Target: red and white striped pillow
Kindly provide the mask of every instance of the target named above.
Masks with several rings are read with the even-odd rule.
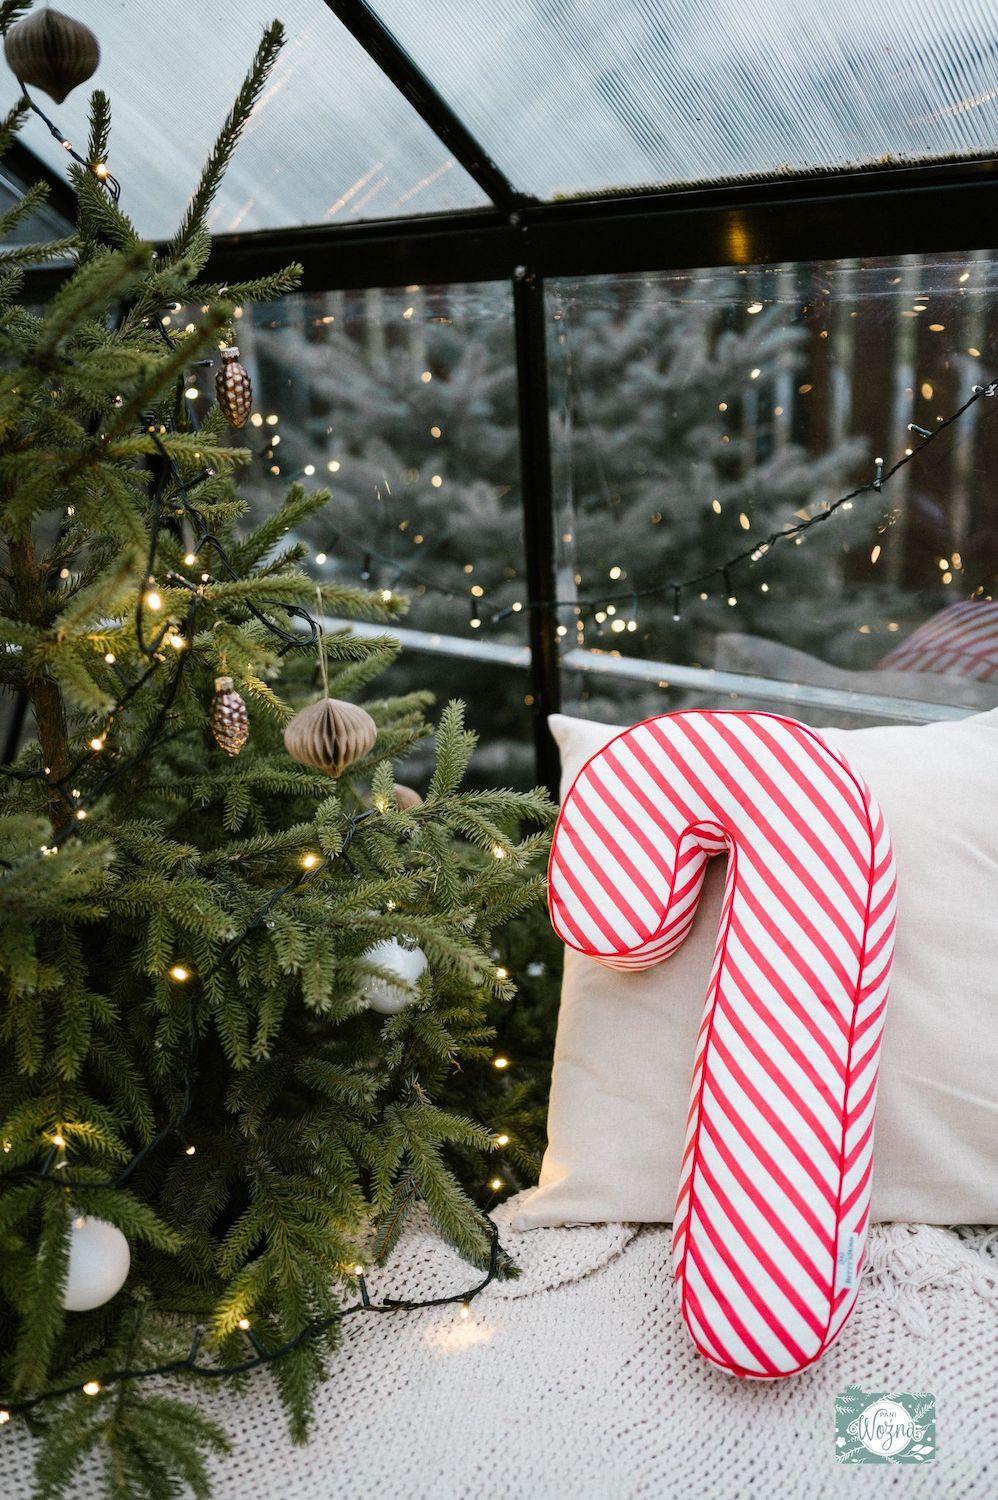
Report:
[[[691,711],[652,719],[624,731],[586,762],[564,800],[551,855],[549,889],[552,924],[568,946],[605,965],[625,970],[650,968],[680,948],[692,925],[709,858],[727,853],[727,879],[704,1013],[694,1052],[692,1090],[674,1221],[675,1275],[687,1328],[707,1359],[736,1375],[770,1379],[795,1373],[816,1360],[839,1333],[856,1299],[869,1217],[877,1075],[894,946],[896,871],[885,819],[861,776],[814,731],[785,717],[753,712]]]

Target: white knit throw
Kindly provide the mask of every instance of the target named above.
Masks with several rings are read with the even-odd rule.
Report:
[[[522,1269],[521,1277],[488,1288],[463,1320],[457,1308],[349,1318],[329,1382],[319,1391],[312,1441],[304,1448],[291,1447],[268,1373],[258,1374],[243,1393],[198,1386],[194,1398],[227,1428],[235,1444],[231,1456],[214,1464],[216,1500],[516,1500],[820,1500],[904,1491],[920,1500],[998,1496],[998,1230],[953,1230],[906,1224],[874,1226],[859,1303],[841,1338],[814,1368],[782,1382],[737,1381],[713,1368],[695,1351],[680,1321],[670,1274],[670,1230],[610,1225],[511,1232],[515,1199],[498,1212],[503,1241]],[[835,1396],[852,1384],[874,1391],[929,1391],[936,1396],[938,1456],[917,1468],[836,1465]],[[429,1296],[469,1287],[475,1275],[423,1222],[413,1226],[386,1271],[370,1276],[372,1295]],[[0,1430],[0,1494],[21,1500],[31,1495],[31,1444],[19,1422]],[[72,1500],[95,1500],[93,1471],[83,1465]]]

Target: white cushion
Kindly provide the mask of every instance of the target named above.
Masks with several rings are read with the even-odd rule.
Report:
[[[998,714],[997,710],[958,721],[921,726],[821,731],[865,777],[885,814],[893,839],[901,891],[895,967],[883,1049],[874,1159],[873,1220],[998,1223]],[[549,1142],[538,1188],[523,1201],[518,1228],[601,1221],[667,1222],[673,1214],[685,1128],[692,1061],[717,930],[724,883],[723,860],[713,860],[691,934],[675,955],[650,970],[619,972],[567,951],[549,1114]],[[561,750],[563,795],[587,759],[620,732],[620,728],[554,715],[549,722]]]

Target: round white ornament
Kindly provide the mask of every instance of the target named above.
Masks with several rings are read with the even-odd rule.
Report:
[[[125,1235],[116,1227],[98,1218],[82,1216],[74,1219],[71,1228],[68,1274],[63,1297],[63,1307],[69,1311],[87,1311],[107,1303],[124,1285],[130,1266],[130,1248]]]
[[[394,983],[373,975],[365,981],[361,995],[371,1008],[384,1015],[397,1014],[416,998],[415,985],[428,966],[428,959],[420,947],[409,948],[394,938],[375,943],[362,954],[364,960],[397,976],[398,982]]]

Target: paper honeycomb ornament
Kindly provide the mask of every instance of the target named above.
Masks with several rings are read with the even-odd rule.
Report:
[[[58,104],[62,103],[71,91],[93,75],[101,58],[97,36],[84,24],[55,10],[46,8],[34,12],[10,28],[4,42],[5,59],[19,81],[41,89]]]
[[[237,346],[229,346],[220,350],[222,365],[216,375],[216,391],[218,403],[224,415],[231,426],[238,429],[244,426],[252,410],[253,394],[251,379],[247,371],[239,359],[239,350]]]
[[[369,753],[377,738],[377,725],[363,708],[351,703],[326,697],[296,714],[284,731],[284,742],[288,753],[301,764],[314,767],[333,777],[338,777],[348,766]]]
[[[224,752],[233,757],[239,754],[247,740],[249,731],[247,708],[242,696],[234,689],[233,678],[226,676],[221,676],[215,679],[215,692],[211,713],[211,727],[215,740]]]

